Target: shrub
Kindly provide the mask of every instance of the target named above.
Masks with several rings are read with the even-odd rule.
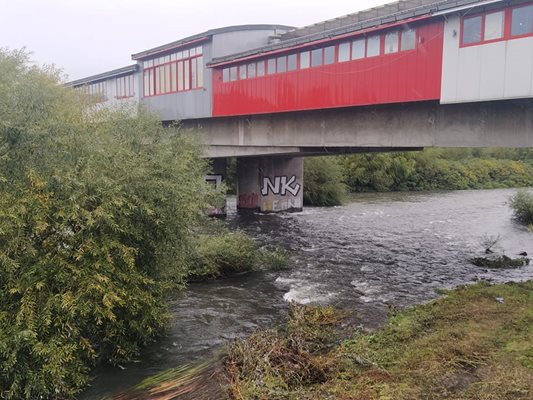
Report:
[[[341,157],[340,161],[345,181],[352,192],[366,191],[440,190],[479,189],[501,187],[521,187],[533,185],[533,152],[528,149],[439,149],[431,148],[420,152],[402,153],[360,154]]]
[[[31,66],[26,52],[0,50],[0,234],[0,397],[7,399],[63,398],[73,396],[87,382],[89,369],[96,358],[101,358],[114,363],[131,360],[143,346],[161,332],[167,319],[165,299],[171,288],[183,285],[188,277],[187,256],[190,252],[189,231],[199,221],[204,203],[203,177],[205,166],[199,157],[200,148],[173,128],[163,128],[156,118],[141,110],[99,110],[93,99],[61,85],[58,70]]]
[[[533,225],[533,192],[524,190],[518,192],[510,198],[510,204],[513,210],[514,218],[521,223],[528,225]]]
[[[215,278],[226,274],[247,271],[253,268],[257,258],[258,246],[255,241],[243,233],[239,232],[215,234],[202,234],[197,236],[194,240],[196,250],[191,262],[190,273],[190,279],[204,279]]]
[[[304,170],[304,204],[318,206],[332,206],[341,204],[346,191],[346,188],[343,182],[342,169],[334,157],[313,157],[305,159]]]
[[[215,223],[209,223],[207,228],[203,226],[204,233],[195,235],[192,240],[193,244],[189,262],[189,280],[201,280],[217,278],[229,274],[249,271],[257,268],[264,267],[277,270],[286,267],[288,259],[288,251],[277,248],[269,249],[261,248],[257,242],[243,232],[230,232],[222,225]]]

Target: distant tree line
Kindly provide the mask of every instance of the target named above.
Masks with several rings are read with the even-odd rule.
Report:
[[[480,149],[476,148],[452,149],[431,148],[418,152],[378,153],[357,154],[343,156],[308,158],[305,165],[304,192],[306,203],[310,205],[330,205],[341,204],[344,192],[373,192],[406,191],[482,189],[513,187],[525,187],[533,185],[533,149]]]

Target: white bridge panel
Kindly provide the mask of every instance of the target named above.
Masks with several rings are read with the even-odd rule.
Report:
[[[441,93],[441,104],[524,98],[533,97],[533,37],[522,38],[464,47],[460,47],[460,16],[450,16],[445,24],[443,55],[443,63]]]

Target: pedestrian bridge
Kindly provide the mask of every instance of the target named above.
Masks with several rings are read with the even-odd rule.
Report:
[[[95,94],[105,107],[126,103],[140,103],[157,113],[164,123],[180,120],[184,127],[200,135],[207,157],[215,159],[212,181],[219,182],[224,178],[226,157],[238,157],[238,207],[271,211],[300,209],[302,205],[303,156],[364,152],[417,150],[428,147],[533,147],[533,0],[402,0],[301,28],[279,25],[243,25],[210,30],[132,55],[136,64],[72,82],[71,86]]]

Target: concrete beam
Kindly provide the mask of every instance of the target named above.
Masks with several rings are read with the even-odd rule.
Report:
[[[268,155],[288,155],[299,154],[301,150],[299,147],[263,146],[236,146],[232,145],[228,146],[224,145],[207,145],[204,149],[204,154],[206,158],[248,157]]]
[[[385,149],[435,147],[533,147],[533,98],[501,101],[442,105],[437,102],[420,102],[297,112],[183,121],[184,127],[197,131],[201,136],[201,142],[212,148],[223,146],[238,156],[240,151],[246,155],[273,154],[278,150],[280,155],[302,152],[302,148],[329,149],[339,148],[366,149]]]
[[[230,157],[236,157],[241,158],[262,156],[299,157],[333,155],[380,152],[394,152],[417,151],[424,150],[420,147],[396,147],[392,148],[386,147],[294,147],[240,146],[205,146],[204,153],[204,157],[214,159],[222,159]]]

